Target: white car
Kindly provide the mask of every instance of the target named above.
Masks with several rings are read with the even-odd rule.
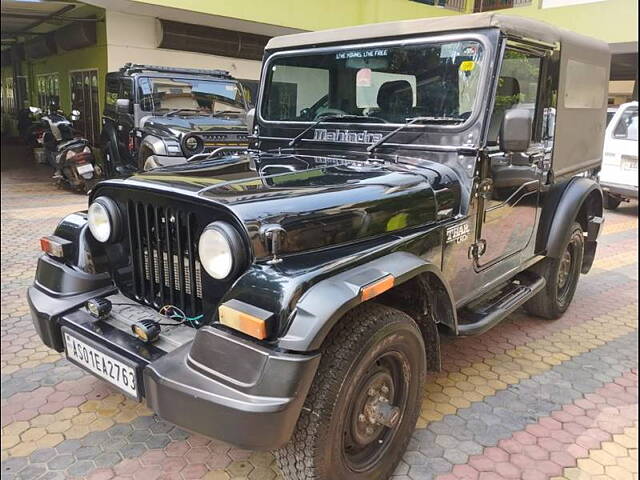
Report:
[[[605,208],[612,210],[618,207],[621,202],[633,198],[638,199],[638,102],[634,101],[620,106],[613,115],[606,128],[603,152],[603,161],[601,170],[599,175],[600,183],[605,194]]]

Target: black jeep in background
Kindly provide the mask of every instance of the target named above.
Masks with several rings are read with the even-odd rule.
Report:
[[[244,87],[226,71],[177,68],[134,64],[127,63],[118,72],[107,73],[105,107],[102,121],[101,144],[104,153],[105,173],[107,177],[125,175],[159,166],[183,163],[194,155],[211,152],[220,147],[244,149],[247,144],[246,113],[248,107]]]

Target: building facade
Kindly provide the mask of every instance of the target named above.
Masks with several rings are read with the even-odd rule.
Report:
[[[26,105],[45,106],[55,97],[65,112],[75,109],[82,111],[79,127],[88,138],[97,143],[99,139],[100,117],[104,102],[104,80],[107,72],[116,70],[127,62],[197,68],[215,68],[227,70],[246,84],[254,93],[259,79],[262,50],[268,39],[276,35],[377,22],[498,10],[502,13],[533,18],[604,40],[610,44],[613,55],[609,102],[620,103],[637,96],[637,67],[638,49],[637,26],[638,0],[325,0],[321,2],[300,2],[296,0],[205,2],[198,0],[85,0],[81,2],[58,2],[2,0],[2,129],[5,134],[15,133],[18,110]]]

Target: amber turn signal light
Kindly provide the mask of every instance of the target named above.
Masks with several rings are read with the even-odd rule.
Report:
[[[40,247],[42,251],[53,257],[60,258],[64,258],[67,252],[71,246],[71,242],[62,238],[52,235],[40,238]]]
[[[267,338],[267,319],[273,315],[271,313],[259,308],[234,299],[226,302],[220,305],[218,311],[220,323],[255,338],[261,340]]]
[[[395,279],[392,275],[388,275],[376,281],[361,288],[360,293],[361,300],[364,301],[368,300],[388,290],[394,286]]]

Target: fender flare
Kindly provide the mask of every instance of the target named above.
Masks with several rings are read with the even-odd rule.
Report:
[[[603,219],[603,198],[601,189],[598,183],[592,179],[584,177],[573,177],[564,187],[553,189],[548,193],[544,203],[536,245],[536,250],[545,253],[547,257],[558,258],[562,255],[562,246],[566,238],[568,229],[576,219],[580,220],[584,230],[587,234],[587,242],[591,242],[595,245]],[[584,218],[579,217],[584,211]]]
[[[87,238],[89,234],[88,227],[87,215],[86,211],[79,211],[74,213],[69,214],[60,220],[54,231],[54,235],[67,240],[72,243],[70,258],[68,260],[74,265],[84,270],[86,265],[88,246],[88,242]]]
[[[59,222],[54,231],[54,235],[69,241],[72,243],[71,251],[66,261],[69,266],[76,270],[84,272],[91,275],[102,275],[108,271],[108,266],[103,245],[96,241],[91,234],[89,230],[86,210],[73,213],[66,216]]]
[[[160,138],[150,134],[143,137],[138,150],[142,152],[145,147],[152,151],[154,155],[168,156],[167,150],[164,141]]]
[[[362,288],[390,275],[394,277],[394,288],[422,273],[433,273],[445,287],[454,317],[452,321],[456,324],[454,303],[452,293],[440,270],[436,265],[408,252],[395,252],[323,280],[313,286],[302,296],[297,304],[294,317],[290,324],[287,333],[278,340],[278,347],[288,350],[305,352],[314,351],[320,348],[326,337],[338,321],[345,313],[363,302],[360,293]]]

